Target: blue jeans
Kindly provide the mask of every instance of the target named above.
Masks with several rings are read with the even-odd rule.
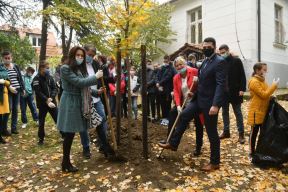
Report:
[[[239,134],[243,134],[244,132],[243,116],[242,113],[241,108],[241,104],[235,104],[231,103],[236,119],[236,121],[238,129]],[[224,126],[224,132],[229,133],[230,131],[230,126],[229,109],[229,102],[225,102],[222,107],[222,114]]]
[[[86,149],[90,148],[90,141],[89,137],[88,130],[78,133],[80,134],[81,143],[84,151],[85,148]]]
[[[38,115],[36,108],[36,106],[34,102],[34,98],[32,94],[25,97],[20,96],[20,101],[21,117],[22,123],[26,124],[28,122],[27,120],[27,116],[26,114],[27,104],[30,110],[34,121],[38,121],[39,120]]]
[[[134,118],[137,119],[138,109],[137,105],[137,101],[138,97],[137,96],[133,96],[131,97],[132,103],[132,110],[134,114]]]
[[[17,129],[18,112],[18,107],[20,99],[20,91],[21,90],[17,89],[18,92],[16,94],[10,93],[9,96],[9,101],[10,111],[12,112],[11,127],[11,131],[16,131]]]
[[[94,103],[94,106],[97,112],[102,118],[102,122],[97,128],[97,135],[98,133],[100,147],[103,147],[103,144],[104,146],[107,139],[107,125],[106,116],[104,108],[104,106],[100,100],[96,103]],[[88,131],[87,129],[86,131],[80,132],[81,143],[83,148],[84,149],[85,149],[89,148],[90,144],[89,136]]]
[[[108,129],[107,120],[105,112],[103,102],[102,104],[101,100],[96,103],[94,103],[94,106],[98,114],[102,117],[102,121],[100,125],[97,128],[97,133],[99,141],[99,147],[102,148],[104,147],[105,148],[108,143],[107,134],[108,136]]]

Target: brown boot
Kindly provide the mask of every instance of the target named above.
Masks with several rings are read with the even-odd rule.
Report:
[[[221,139],[230,138],[230,133],[228,132],[224,132],[218,137]]]
[[[219,164],[215,165],[209,163],[209,164],[204,165],[201,169],[202,171],[209,172],[216,170],[218,170],[220,168]]]
[[[241,144],[244,144],[245,142],[245,140],[244,133],[240,133],[239,136],[238,142]]]
[[[172,146],[168,143],[163,143],[165,144],[161,143],[158,143],[158,146],[164,149],[169,149],[173,151],[177,151],[177,148]]]

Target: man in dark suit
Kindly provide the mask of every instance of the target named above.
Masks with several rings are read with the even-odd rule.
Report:
[[[189,123],[194,117],[200,113],[203,113],[204,117],[204,122],[208,137],[209,138],[211,154],[210,155],[210,163],[203,166],[201,170],[206,171],[211,171],[219,169],[220,159],[220,141],[217,130],[217,125],[219,108],[222,106],[226,79],[226,63],[224,59],[220,56],[215,53],[216,46],[216,42],[214,38],[209,37],[204,40],[203,47],[203,51],[206,57],[201,66],[199,70],[199,74],[198,85],[195,97],[181,113],[178,124],[169,142],[170,143],[163,144],[159,143],[159,146],[166,149],[176,150],[180,142],[181,138]]]
[[[244,130],[243,117],[241,109],[241,104],[243,101],[243,96],[246,89],[246,78],[244,69],[242,61],[237,57],[232,56],[229,51],[229,47],[225,44],[224,44],[219,47],[219,51],[222,57],[226,60],[227,64],[227,68],[228,82],[227,89],[225,93],[226,95],[226,100],[222,107],[222,112],[224,127],[224,132],[220,135],[220,139],[229,138],[230,134],[229,126],[230,128],[229,111],[229,104],[231,103],[236,119],[239,136],[238,142],[243,145],[245,141],[244,136]]]

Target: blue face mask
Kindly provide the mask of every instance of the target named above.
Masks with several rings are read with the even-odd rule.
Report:
[[[84,59],[76,58],[76,61],[77,65],[81,65],[82,64]]]
[[[183,74],[185,74],[187,70],[187,68],[185,67],[183,68],[179,70],[178,69],[178,73]]]
[[[93,62],[93,58],[90,56],[86,56],[86,62],[88,63],[92,63]]]
[[[45,69],[45,75],[50,75],[50,69]]]

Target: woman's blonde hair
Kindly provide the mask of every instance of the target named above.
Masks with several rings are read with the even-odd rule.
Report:
[[[174,67],[176,63],[183,63],[181,64],[186,65],[186,60],[181,56],[177,57],[174,61]]]

